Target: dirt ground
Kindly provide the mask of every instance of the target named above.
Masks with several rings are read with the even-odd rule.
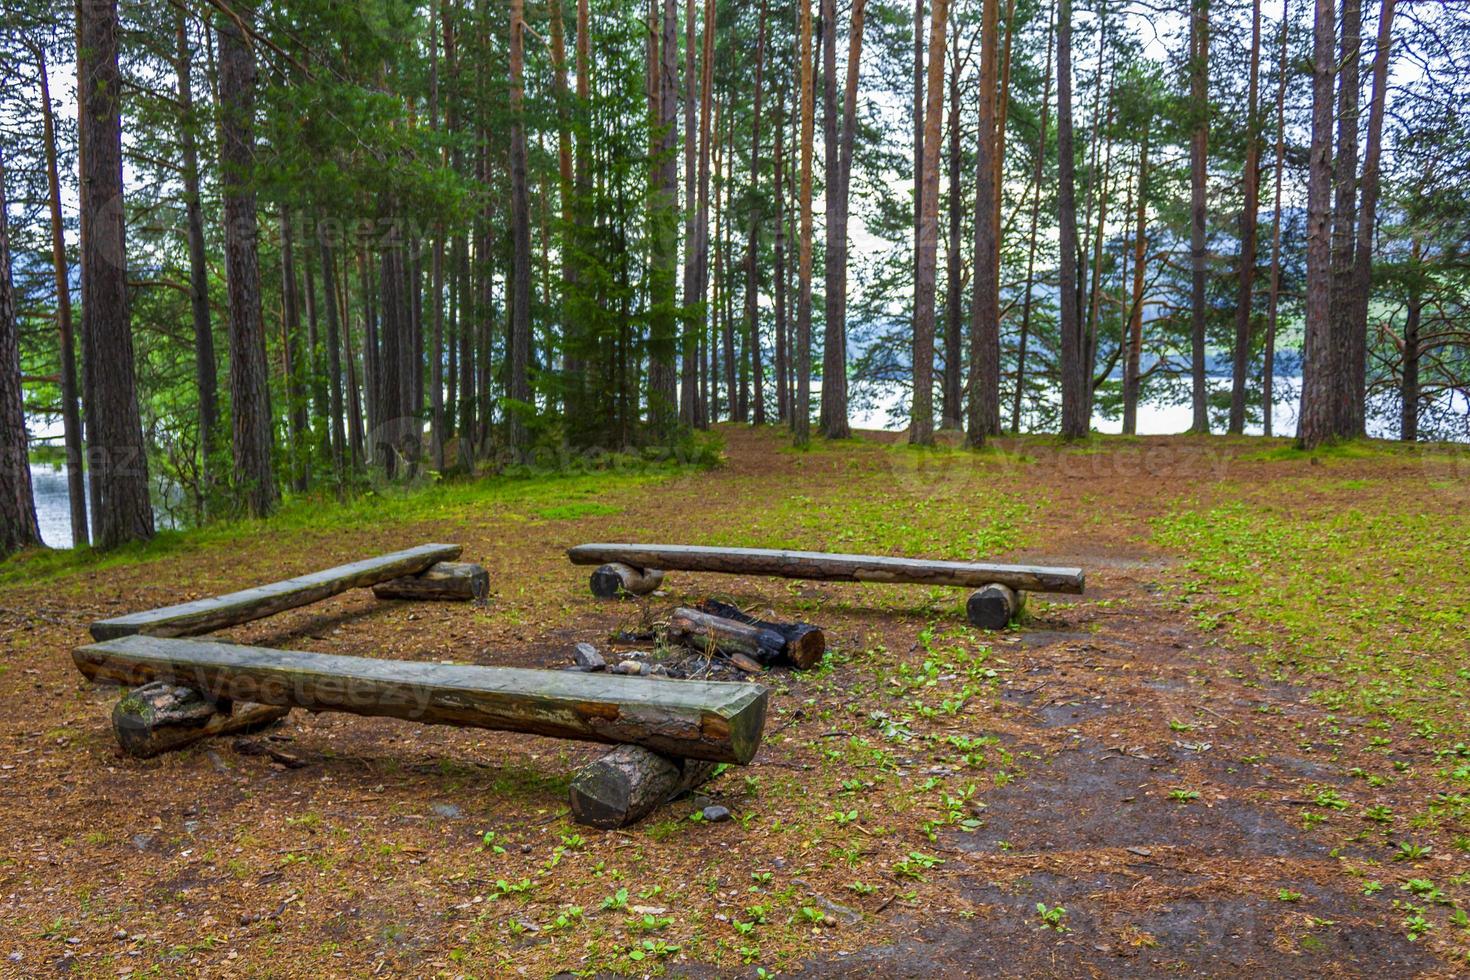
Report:
[[[1413,765],[1430,749],[1403,742],[1377,754],[1325,735],[1341,720],[1201,625],[1181,582],[1180,557],[1153,543],[1149,522],[1185,500],[1205,503],[1309,466],[1252,462],[1249,443],[1180,439],[1137,440],[1078,454],[1028,442],[976,462],[961,453],[922,458],[877,443],[790,453],[777,433],[728,429],[726,465],[553,510],[514,504],[349,532],[274,534],[0,591],[0,976],[206,976],[802,975],[839,977],[1220,975],[1241,970],[1276,976],[1453,976],[1464,967],[1465,941],[1446,923],[1427,934],[1406,926],[1416,880],[1446,881],[1470,869],[1444,824],[1415,837],[1435,846],[1395,862],[1400,837],[1364,836],[1336,802],[1366,800],[1350,771],[1406,763],[1371,800],[1410,813],[1439,789]],[[491,572],[490,606],[380,602],[362,591],[224,633],[235,641],[368,656],[538,667],[565,666],[573,644],[654,623],[673,606],[714,594],[828,629],[829,664],[809,674],[769,673],[772,709],[759,757],[624,832],[578,829],[566,812],[566,781],[600,746],[297,710],[276,731],[137,762],[117,754],[108,721],[117,690],[85,683],[68,656],[93,619],[238,588],[425,541],[457,541]],[[813,583],[669,573],[663,594],[644,602],[599,603],[562,552],[571,543],[618,540],[774,544],[856,551],[879,540],[895,552],[1082,566],[1089,579],[1085,597],[1033,596],[1024,626],[991,635],[964,626],[957,590]],[[1012,548],[962,536],[991,521],[1010,524]],[[706,802],[727,805],[736,818],[719,824],[690,819]],[[1410,465],[1387,479],[1418,480]]]

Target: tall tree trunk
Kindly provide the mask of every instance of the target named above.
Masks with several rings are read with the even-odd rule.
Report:
[[[1419,381],[1420,355],[1420,327],[1423,307],[1421,259],[1422,253],[1422,241],[1416,236],[1412,242],[1411,257],[1411,274],[1405,327],[1403,340],[1401,389],[1401,417],[1400,440],[1412,443],[1417,440],[1418,407],[1420,391]]]
[[[914,200],[913,223],[913,253],[916,272],[919,261],[922,200],[923,161],[926,148],[924,143],[925,107],[924,19],[925,9],[925,0],[914,0],[913,25],[913,163]],[[916,304],[914,328],[916,335],[918,330],[918,313]]]
[[[120,76],[118,64],[118,21],[116,0],[98,0],[78,5],[78,100],[81,239],[83,404],[86,419],[94,545],[108,549],[130,541],[151,538],[154,532],[146,456],[136,391],[128,293],[121,146]]]
[[[524,36],[524,0],[510,0],[510,103],[511,119],[510,140],[511,220],[513,264],[509,295],[509,340],[508,417],[509,443],[517,452],[528,449],[528,434],[524,416],[531,400],[529,377],[531,257],[529,202],[527,180],[527,151],[523,110]]]
[[[779,422],[788,422],[790,418],[787,377],[788,371],[786,288],[786,247],[783,139],[786,118],[785,85],[779,89],[775,131],[774,164],[775,215],[774,264],[775,346],[775,383],[777,394],[777,417]]]
[[[1356,362],[1366,355],[1355,342],[1352,320],[1352,297],[1357,196],[1362,0],[1342,0],[1340,45],[1338,53],[1337,139],[1333,178],[1335,190],[1332,214],[1331,301],[1332,336],[1337,362],[1334,372],[1334,437],[1351,438],[1359,430],[1353,418],[1353,382],[1357,373]]]
[[[763,203],[759,195],[753,193],[748,196],[750,211],[745,265],[746,277],[744,317],[752,387],[752,423],[763,426],[766,422],[763,376],[763,361],[758,312],[758,296],[760,280],[758,254],[763,213]],[[763,0],[759,10],[750,166],[752,191],[760,184],[760,144],[767,5]]]
[[[948,222],[945,313],[943,338],[944,365],[940,386],[941,396],[940,423],[942,429],[962,429],[964,422],[964,391],[962,367],[963,265],[961,253],[963,192],[961,185],[961,98],[960,73],[957,67],[948,73],[949,110],[946,124],[948,132],[947,168],[948,190],[947,217]],[[958,27],[952,24],[949,41],[952,65],[961,64]],[[954,18],[956,10],[951,7],[950,16]]]
[[[442,226],[436,226],[433,232],[430,277],[430,290],[432,299],[430,352],[430,415],[431,435],[430,456],[434,471],[442,473],[445,468],[444,341],[445,240]],[[429,29],[431,54],[429,109],[431,130],[437,135],[439,130],[440,106],[439,38],[437,8],[431,4]],[[554,67],[557,73],[556,93],[559,121],[566,113],[566,78],[564,46],[562,42],[560,6],[556,0],[551,3]],[[564,206],[570,190],[570,163],[565,124],[560,129],[561,142],[559,146],[562,166],[561,194]],[[447,147],[441,150],[440,165],[447,168],[450,162]]]
[[[1360,190],[1361,201],[1358,219],[1347,329],[1351,335],[1347,346],[1349,355],[1346,372],[1350,395],[1349,429],[1345,434],[1353,436],[1366,435],[1366,383],[1367,321],[1372,279],[1372,251],[1380,177],[1380,165],[1389,63],[1392,46],[1392,26],[1396,4],[1395,0],[1381,0],[1376,51],[1373,66],[1373,85]]]
[[[1129,308],[1127,350],[1124,366],[1123,395],[1123,434],[1136,435],[1140,380],[1145,272],[1147,241],[1147,186],[1149,171],[1149,133],[1151,120],[1145,119],[1141,135],[1135,213],[1132,296]]]
[[[204,488],[211,488],[218,478],[214,471],[218,431],[218,385],[208,288],[208,275],[200,187],[200,171],[195,127],[199,124],[194,111],[191,80],[191,54],[185,13],[181,10],[176,13],[176,61],[177,93],[180,115],[180,147],[190,273],[189,288],[195,352],[195,374],[198,399],[200,453]]]
[[[696,302],[697,264],[695,255],[697,218],[696,210],[698,149],[696,100],[697,85],[695,77],[696,0],[686,0],[683,81],[684,233],[683,306],[680,346],[681,360],[680,421],[687,426],[700,426],[701,400],[699,391],[700,369],[699,352],[701,337],[693,328]]]
[[[1099,337],[1099,323],[1102,299],[1102,266],[1106,236],[1106,225],[1113,184],[1113,170],[1111,164],[1113,148],[1112,134],[1115,109],[1115,70],[1110,73],[1104,127],[1102,166],[1096,188],[1098,205],[1096,231],[1092,238],[1091,274],[1089,281],[1087,315],[1083,335],[1085,413],[1091,419],[1096,389],[1106,378],[1106,370],[1100,378],[1093,374],[1097,360]]]
[[[1331,311],[1332,240],[1331,236],[1333,84],[1336,65],[1334,0],[1315,0],[1313,57],[1312,126],[1308,164],[1306,316],[1303,350],[1303,377],[1297,441],[1303,448],[1312,449],[1335,438],[1334,395],[1338,381]]]
[[[997,96],[999,65],[999,0],[984,0],[982,15],[975,223],[975,242],[971,323],[970,381],[968,407],[967,444],[974,449],[983,447],[987,436],[999,431],[1000,330],[999,325],[999,200],[996,184],[998,171]]]
[[[842,119],[840,131],[836,93],[836,0],[822,0],[823,18],[824,129],[826,225],[824,358],[820,413],[820,433],[830,439],[850,437],[846,367],[846,301],[849,194],[849,178],[853,148],[852,139],[855,126],[856,96],[861,56],[865,0],[853,0]]]
[[[697,201],[693,242],[690,247],[694,269],[692,274],[687,274],[685,303],[690,309],[693,332],[702,338],[707,336],[711,319],[708,298],[710,282],[709,251],[709,210],[713,99],[714,38],[716,26],[716,9],[714,0],[705,0],[701,57],[700,104],[697,187]],[[716,421],[718,413],[718,373],[710,373],[708,380],[710,398],[709,421]],[[713,359],[716,350],[711,346],[706,348]]]
[[[343,383],[341,357],[341,330],[336,272],[329,232],[319,211],[316,222],[318,241],[318,248],[325,299],[323,306],[327,325],[327,365],[332,460],[335,482],[341,487],[345,471],[346,440],[344,429]]]
[[[1071,0],[1059,0],[1057,23],[1058,130],[1058,190],[1057,197],[1059,236],[1060,367],[1062,394],[1061,435],[1067,439],[1084,438],[1090,430],[1084,386],[1090,378],[1091,366],[1083,363],[1083,347],[1077,289],[1077,235],[1072,107],[1071,50]]]
[[[921,188],[921,213],[918,258],[915,275],[915,325],[913,341],[913,394],[909,442],[916,445],[932,445],[934,428],[933,409],[933,376],[937,243],[939,160],[938,146],[944,108],[944,77],[948,0],[932,0],[927,90],[923,139],[926,150]]]
[[[1194,118],[1190,144],[1191,203],[1191,382],[1193,415],[1191,431],[1205,433],[1209,431],[1206,355],[1207,206],[1206,189],[1209,124],[1209,0],[1192,0],[1190,44],[1191,64],[1190,79],[1190,106]]]
[[[797,0],[800,10],[800,44],[797,65],[801,88],[800,187],[798,202],[800,225],[798,276],[796,365],[797,397],[794,412],[794,435],[797,446],[808,445],[810,437],[811,316],[812,292],[812,243],[813,146],[815,123],[811,0]]]
[[[1259,206],[1260,134],[1258,107],[1259,56],[1261,32],[1261,0],[1252,0],[1252,36],[1248,88],[1246,148],[1243,172],[1243,205],[1240,224],[1239,287],[1236,316],[1232,372],[1232,394],[1228,428],[1229,434],[1241,434],[1244,429],[1246,409],[1246,376],[1249,360],[1253,290],[1257,260],[1257,223]]]
[[[716,108],[715,165],[714,171],[716,219],[714,241],[715,255],[715,309],[716,335],[722,338],[726,400],[732,421],[745,422],[747,405],[738,388],[738,363],[736,358],[733,324],[726,307],[730,289],[727,239],[732,217],[730,210],[730,175],[724,166],[728,153],[730,165],[733,169],[733,143],[719,127],[721,112]],[[731,136],[733,132],[733,113],[725,106],[723,114]]]
[[[86,480],[83,465],[83,439],[80,413],[71,299],[71,287],[66,258],[54,116],[49,90],[48,70],[43,47],[38,45],[34,48],[40,84],[44,150],[48,185],[48,196],[60,367],[61,409],[65,450],[67,461],[68,492],[73,548],[89,544]]]
[[[42,545],[35,507],[30,471],[22,386],[17,313],[12,284],[3,149],[0,149],[0,559],[24,547]]]
[[[653,248],[650,290],[651,301],[649,371],[650,417],[662,438],[671,438],[678,415],[678,319],[676,286],[678,222],[677,209],[677,0],[662,0],[662,28],[653,38],[653,50],[659,54],[651,70],[656,81],[654,99],[656,108],[653,204]]]
[[[1273,226],[1268,318],[1263,357],[1262,388],[1263,434],[1268,438],[1273,435],[1275,349],[1280,282],[1280,266],[1283,176],[1284,171],[1285,131],[1284,117],[1289,45],[1289,14],[1290,0],[1283,0],[1278,71],[1276,131],[1277,135],[1275,148]]]
[[[300,494],[305,492],[309,481],[308,454],[305,439],[308,428],[303,353],[300,342],[300,325],[292,224],[287,206],[281,204],[279,211],[280,254],[282,278],[282,349],[288,413],[288,423],[293,489]]]
[[[1028,258],[1021,327],[1018,342],[1017,372],[1013,400],[1011,423],[1011,433],[1019,433],[1022,401],[1024,391],[1027,345],[1029,335],[1035,277],[1036,244],[1040,210],[1040,200],[1047,143],[1047,133],[1055,24],[1054,8],[1048,10],[1047,56],[1040,121],[1033,173],[1033,197],[1028,248]]]

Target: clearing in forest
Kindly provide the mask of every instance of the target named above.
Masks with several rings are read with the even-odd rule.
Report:
[[[211,529],[96,561],[32,554],[0,566],[0,827],[8,844],[0,869],[0,973],[333,975],[768,974],[908,976],[1222,973],[1244,967],[1291,975],[1452,975],[1470,952],[1470,729],[1464,709],[1470,678],[1470,467],[1449,449],[1357,445],[1309,456],[1261,439],[1103,438],[1068,448],[1042,437],[1005,441],[983,453],[912,450],[881,434],[792,452],[779,433],[729,428],[723,466],[448,484],[409,496],[288,510],[268,522]],[[645,628],[678,607],[713,596],[826,628],[828,657],[816,671],[769,673],[770,713],[759,755],[625,831],[579,828],[567,812],[567,778],[602,746],[298,710],[274,733],[212,742],[146,762],[118,756],[107,720],[117,692],[84,682],[70,660],[93,620],[256,584],[425,541],[454,541],[490,572],[489,606],[381,602],[360,591],[223,633],[241,643],[393,659],[558,668],[577,644]],[[623,539],[1076,565],[1088,572],[1085,596],[1032,595],[1020,627],[989,634],[964,625],[964,590],[677,573],[644,600],[597,601],[566,546]],[[733,820],[700,820],[705,804],[727,807]]]

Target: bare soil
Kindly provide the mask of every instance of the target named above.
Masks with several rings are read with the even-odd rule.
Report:
[[[917,469],[885,449],[787,453],[778,434],[729,429],[726,466],[646,487],[613,513],[551,520],[514,508],[332,535],[277,535],[0,592],[0,975],[240,976],[653,974],[753,977],[758,969],[811,976],[1215,976],[1244,969],[1275,976],[1455,976],[1460,951],[1432,938],[1409,942],[1392,902],[1411,873],[1438,879],[1467,869],[1446,845],[1417,869],[1392,863],[1394,841],[1354,841],[1302,825],[1314,794],[1346,783],[1353,751],[1313,743],[1325,715],[1298,689],[1261,674],[1248,652],[1219,645],[1173,590],[1179,557],[1151,545],[1148,521],[1177,502],[1280,477],[1284,464],[1250,463],[1233,443],[1149,439],[1086,456],[1027,446],[1032,463]],[[141,762],[118,755],[108,725],[117,691],[84,683],[68,656],[95,618],[233,589],[428,540],[458,541],[491,572],[491,606],[376,601],[365,591],[224,633],[228,640],[369,656],[541,667],[567,665],[572,644],[648,627],[673,605],[712,594],[828,627],[833,667],[811,674],[770,673],[774,706],[760,756],[626,832],[579,829],[567,817],[566,782],[600,747],[298,710],[276,731]],[[1038,500],[1021,548],[994,558],[1084,566],[1090,581],[1086,597],[1035,597],[1023,628],[989,636],[961,627],[958,593],[670,573],[663,594],[645,603],[598,603],[561,550],[583,540],[703,540],[778,534],[765,507],[801,494],[814,502],[858,484],[902,510],[961,479],[960,492]],[[928,628],[944,643],[988,647],[995,683],[955,714],[910,721],[915,738],[886,742],[871,726],[872,711],[904,716],[913,702],[891,692],[901,665],[916,669],[932,654],[918,638]],[[977,787],[963,808],[972,825],[949,821],[930,784]],[[942,738],[992,738],[984,768],[967,767]],[[1430,791],[1408,776],[1381,791],[1408,810]],[[704,802],[726,804],[738,819],[713,825],[687,819]],[[628,905],[661,909],[645,933],[635,912],[600,905],[626,887]],[[1345,865],[1374,863],[1384,888],[1370,896]],[[1065,907],[1061,931],[1044,927],[1037,905]],[[937,860],[911,876],[896,869],[912,851]],[[628,958],[653,937],[680,950]],[[739,935],[753,905],[764,906],[767,922]],[[863,738],[889,755],[876,764],[852,740]],[[793,546],[843,548],[843,541],[793,538]],[[554,920],[573,904],[584,911],[566,926]],[[829,815],[851,808],[861,815],[848,825]]]

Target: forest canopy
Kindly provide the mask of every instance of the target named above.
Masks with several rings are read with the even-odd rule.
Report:
[[[0,296],[0,442],[6,551],[36,541],[27,460],[50,452],[69,466],[74,540],[107,546],[150,535],[160,493],[189,520],[273,510],[282,494],[345,493],[372,480],[483,472],[567,453],[698,449],[695,433],[717,422],[788,425],[795,442],[848,436],[855,416],[905,427],[920,445],[951,429],[974,448],[1003,433],[1050,430],[1077,439],[1101,423],[1137,432],[1140,405],[1188,405],[1192,431],[1292,435],[1308,446],[1370,434],[1405,439],[1470,439],[1470,143],[1470,4],[1400,0],[915,0],[685,0],[477,0],[473,3],[174,0],[170,4],[13,0],[1,32],[0,163],[6,216]]]

